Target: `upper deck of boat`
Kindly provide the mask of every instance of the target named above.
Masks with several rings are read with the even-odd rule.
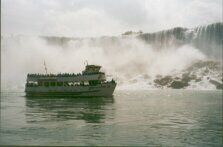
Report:
[[[27,77],[27,82],[31,81],[35,82],[36,81],[52,81],[50,80],[62,81],[66,82],[71,81],[86,81],[95,80],[99,80],[103,81],[107,79],[105,79],[105,74],[104,72],[100,72],[101,66],[93,65],[86,65],[85,70],[82,71],[82,73],[76,73],[78,74],[72,73],[67,73],[51,74],[47,74],[47,72],[46,70],[46,74],[28,74]]]

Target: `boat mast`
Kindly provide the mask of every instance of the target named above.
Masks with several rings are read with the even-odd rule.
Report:
[[[85,61],[86,65],[88,65],[88,61],[86,59]]]
[[[47,73],[47,69],[46,64],[44,59],[44,64],[46,75]]]

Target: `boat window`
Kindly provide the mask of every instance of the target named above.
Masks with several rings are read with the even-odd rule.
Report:
[[[44,86],[49,86],[49,82],[44,82]]]
[[[38,80],[38,85],[41,86],[43,85],[43,82],[39,81]]]
[[[57,84],[55,82],[51,82],[50,85],[51,86],[55,86]]]
[[[63,86],[63,82],[57,82],[57,86]]]

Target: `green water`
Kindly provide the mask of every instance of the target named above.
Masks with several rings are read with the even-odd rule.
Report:
[[[222,91],[199,91],[177,90],[131,91],[120,91],[116,90],[113,98],[28,98],[24,97],[24,93],[1,93],[1,121],[0,144],[5,145],[126,145],[143,146],[147,145],[168,146],[222,146]]]

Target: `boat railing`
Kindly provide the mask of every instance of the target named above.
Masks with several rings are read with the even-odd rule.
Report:
[[[95,72],[87,73],[85,72],[81,75],[88,75],[101,74],[105,74],[102,72]]]
[[[96,73],[82,73],[84,74],[78,73],[77,74],[71,73],[66,73],[52,74],[29,74],[26,76],[31,77],[74,77],[84,75],[88,75],[101,74],[105,74],[102,72],[98,72]]]
[[[26,76],[31,77],[72,77],[79,76],[82,74],[80,73],[76,74],[72,73],[64,73],[60,74],[29,74]]]

